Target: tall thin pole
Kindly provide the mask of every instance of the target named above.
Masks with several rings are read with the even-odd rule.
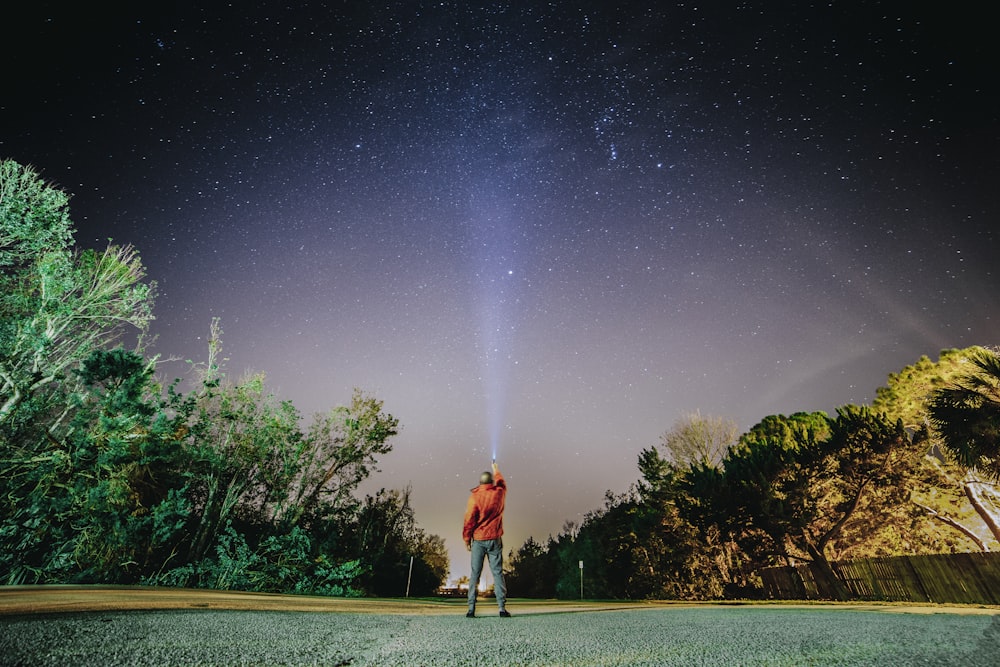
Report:
[[[580,599],[583,600],[584,594],[583,580],[584,568],[584,561],[580,559],[579,563],[580,577]]]
[[[409,598],[411,580],[412,576],[412,573],[414,558],[411,554],[409,565],[409,569],[406,588],[406,593],[405,597]]]

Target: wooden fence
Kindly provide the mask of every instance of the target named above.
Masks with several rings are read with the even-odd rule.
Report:
[[[850,592],[859,600],[986,604],[1000,604],[1000,552],[964,553],[874,558],[832,563],[833,570]],[[765,596],[775,599],[823,599],[829,597],[817,584],[818,579],[813,565],[801,565],[793,567],[775,567],[760,570]]]

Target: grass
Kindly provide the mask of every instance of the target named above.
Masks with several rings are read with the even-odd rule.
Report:
[[[465,619],[462,600],[374,600],[352,601],[198,591],[48,588],[42,589],[0,589],[0,664],[63,665],[155,664],[412,666],[417,665],[846,665],[997,665],[1000,654],[1000,610],[968,607],[909,607],[898,605],[709,605],[511,601],[512,619],[499,619],[493,601],[481,601],[477,620]],[[14,597],[22,604],[33,597],[35,608],[14,610]],[[66,600],[68,613],[51,613],[58,599]],[[154,607],[122,611],[123,602]],[[80,611],[85,594],[89,593],[92,611]]]

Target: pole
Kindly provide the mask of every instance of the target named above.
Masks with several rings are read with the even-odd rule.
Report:
[[[412,576],[412,573],[414,558],[411,554],[409,565],[409,569],[406,588],[406,593],[405,597],[409,598],[411,580]]]
[[[584,561],[580,559],[579,563],[580,577],[580,599],[583,600],[584,594],[583,576],[584,566]]]

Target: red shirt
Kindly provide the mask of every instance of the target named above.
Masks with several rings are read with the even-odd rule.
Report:
[[[481,484],[472,491],[468,501],[464,519],[463,534],[464,541],[477,540],[481,541],[499,539],[503,533],[502,519],[505,504],[506,486],[505,481],[500,472],[496,471],[493,484]]]

